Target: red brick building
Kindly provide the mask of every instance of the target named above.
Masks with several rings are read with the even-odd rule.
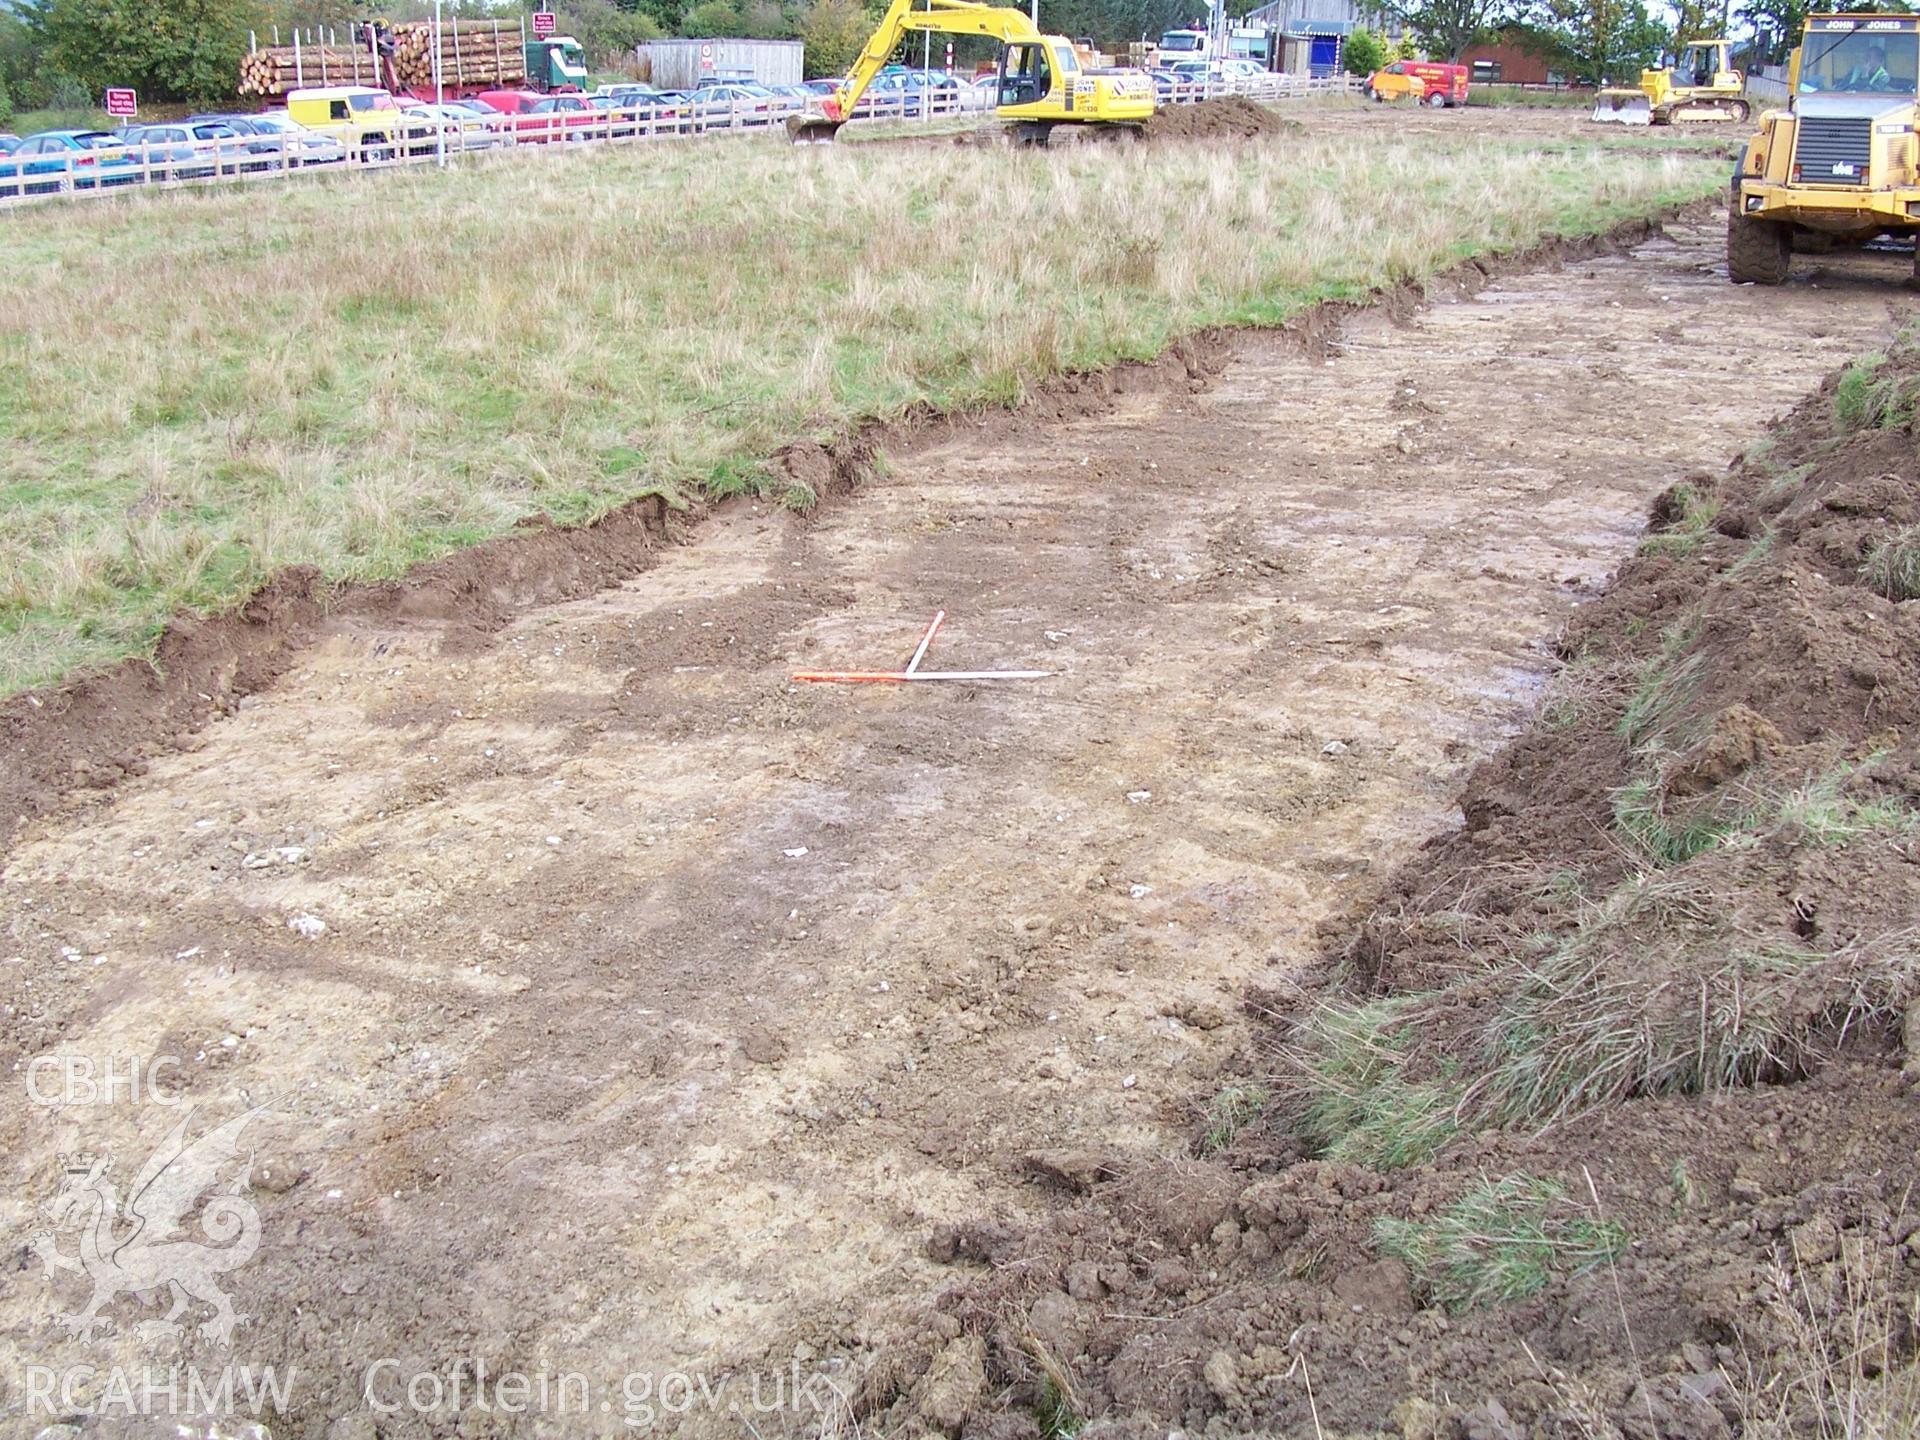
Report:
[[[1471,83],[1478,84],[1562,85],[1568,83],[1568,77],[1550,68],[1548,62],[1540,56],[1513,43],[1505,41],[1468,48],[1460,62],[1469,66]]]

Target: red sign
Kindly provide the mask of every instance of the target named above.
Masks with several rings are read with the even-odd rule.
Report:
[[[703,43],[700,48],[700,65],[702,70],[712,70],[714,66],[714,49],[710,43]]]
[[[556,18],[554,13],[550,11],[535,11],[532,17],[534,34],[541,39],[549,37],[554,33],[556,26]]]
[[[108,116],[114,118],[134,118],[137,114],[137,98],[135,90],[131,88],[109,88],[105,90],[103,108]]]

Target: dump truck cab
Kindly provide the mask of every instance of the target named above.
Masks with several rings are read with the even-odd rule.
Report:
[[[578,40],[569,36],[554,36],[548,38],[528,40],[524,48],[524,63],[529,87],[542,92],[585,91],[588,73],[583,47]]]
[[[1733,177],[1729,217],[1728,260],[1730,277],[1737,282],[1780,284],[1786,279],[1795,243],[1861,243],[1885,235],[1920,236],[1920,157],[1915,156],[1916,86],[1920,84],[1920,15],[1827,14],[1810,16],[1790,69],[1790,110],[1764,112]]]

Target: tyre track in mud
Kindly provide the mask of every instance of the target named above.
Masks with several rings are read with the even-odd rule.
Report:
[[[102,797],[69,801],[25,826],[2,873],[11,1055],[177,1055],[168,1084],[215,1120],[271,1100],[252,1133],[262,1249],[226,1282],[244,1314],[232,1355],[300,1366],[292,1434],[362,1413],[356,1380],[373,1359],[621,1377],[841,1360],[852,1366],[942,1278],[923,1243],[941,1221],[1045,1214],[1021,1158],[1044,1147],[1144,1158],[1183,1152],[1194,1111],[1243,1036],[1236,999],[1248,983],[1285,983],[1325,917],[1354,905],[1423,837],[1451,823],[1461,774],[1511,732],[1547,673],[1553,632],[1635,543],[1649,498],[1694,467],[1716,466],[1836,361],[1883,338],[1905,305],[1885,264],[1824,262],[1778,293],[1727,286],[1711,220],[1618,254],[1543,266],[1406,315],[1355,313],[1321,346],[1241,336],[1212,384],[1123,390],[1098,414],[956,425],[816,522],[738,505],[617,589],[526,613],[489,637],[399,615],[335,617],[274,684]],[[48,1228],[70,1150],[108,1153],[130,1175],[180,1112],[149,1107],[38,1107],[16,1085],[0,1099],[5,1233],[20,1245]],[[225,1354],[197,1335],[142,1341],[129,1299],[112,1334],[74,1341],[47,1319],[85,1302],[85,1282],[22,1267],[0,1310],[0,1364],[162,1364]],[[898,665],[936,607],[949,611],[930,666],[1048,668],[1054,678],[1005,686],[795,688],[791,668]],[[623,1434],[617,1410],[499,1433]],[[452,1419],[398,1417],[386,1433],[453,1433]]]

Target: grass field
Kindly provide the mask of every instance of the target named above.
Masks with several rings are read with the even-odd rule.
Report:
[[[513,156],[443,174],[421,170],[35,208],[5,219],[8,262],[0,283],[0,689],[9,693],[147,649],[174,608],[219,609],[289,564],[313,563],[335,578],[391,576],[422,560],[500,533],[534,511],[579,523],[645,491],[728,493],[757,484],[772,449],[926,401],[948,408],[1007,403],[1050,374],[1154,354],[1199,325],[1273,325],[1311,303],[1430,273],[1468,255],[1584,232],[1719,189],[1725,166],[1684,156],[1433,139],[1286,136],[1222,162],[1183,146],[1034,152],[962,147],[848,147],[799,153],[773,141]]]

